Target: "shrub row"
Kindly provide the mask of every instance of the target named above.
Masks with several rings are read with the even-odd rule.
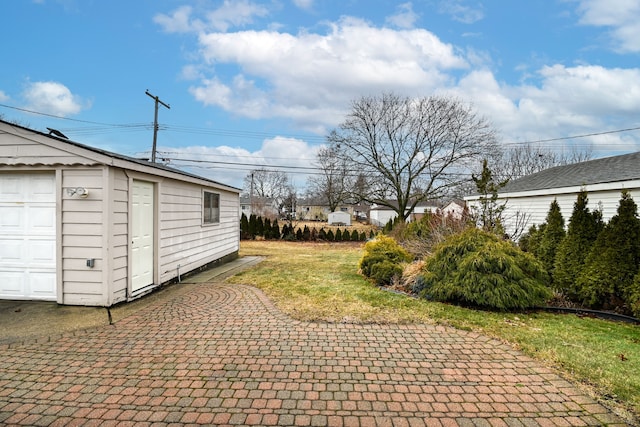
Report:
[[[258,238],[269,240],[308,241],[325,241],[332,242],[355,241],[365,241],[369,238],[375,237],[372,231],[368,236],[365,232],[359,232],[355,229],[351,231],[346,229],[342,230],[339,228],[334,232],[333,230],[310,228],[306,225],[302,228],[287,224],[280,227],[277,220],[271,221],[270,219],[252,215],[248,219],[244,213],[240,221],[241,240],[254,240]]]
[[[566,233],[564,229],[564,222],[558,204],[554,201],[551,206],[545,222],[538,227],[532,227],[520,242],[522,248],[538,257],[543,263],[552,281],[552,286],[567,299],[583,306],[598,309],[606,309],[640,316],[640,222],[637,211],[637,206],[628,192],[623,191],[616,214],[605,225],[600,210],[590,211],[587,206],[588,202],[587,193],[582,191],[575,202]]]

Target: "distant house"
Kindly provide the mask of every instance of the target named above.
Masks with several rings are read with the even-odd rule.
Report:
[[[244,214],[248,218],[253,214],[260,217],[275,219],[279,218],[280,214],[278,209],[272,199],[254,196],[255,197],[251,197],[243,195],[240,198],[240,209],[239,213],[240,217]]]
[[[69,305],[108,306],[134,299],[189,272],[236,257],[239,249],[239,189],[169,167],[108,152],[0,120],[0,299],[47,300]]]
[[[296,211],[296,219],[307,221],[326,221],[331,211],[327,203],[317,198],[306,198],[297,200]]]
[[[409,213],[408,221],[416,221],[422,218],[425,214],[441,212],[444,206],[446,206],[448,212],[454,212],[463,211],[465,207],[457,205],[460,202],[452,202],[443,206],[442,203],[435,201],[427,201],[418,203],[410,214]],[[373,204],[370,210],[370,223],[375,226],[384,227],[390,220],[394,220],[398,216],[396,211],[387,206]],[[389,202],[397,207],[397,202],[393,201]]]
[[[598,159],[547,169],[510,182],[500,192],[498,202],[507,202],[504,214],[506,232],[511,235],[517,226],[516,221],[526,220],[526,227],[543,223],[553,200],[557,200],[566,224],[571,215],[578,193],[582,189],[587,190],[590,210],[601,209],[605,221],[615,215],[622,190],[628,190],[636,202],[640,203],[640,152]],[[464,198],[470,207],[478,206],[480,196],[476,194]]]
[[[315,221],[331,221],[330,216],[332,212],[329,206],[328,202],[324,201],[319,198],[306,198],[304,199],[298,199],[296,207],[296,218],[300,220]],[[345,203],[338,206],[335,211],[349,214],[352,220],[365,220],[368,218],[369,206],[365,204],[357,204],[346,201]]]

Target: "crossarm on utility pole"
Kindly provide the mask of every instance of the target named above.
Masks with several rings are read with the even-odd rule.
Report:
[[[155,103],[154,126],[153,142],[152,149],[151,162],[155,164],[156,152],[157,139],[158,123],[158,105],[161,104],[168,109],[170,109],[170,105],[161,101],[158,96],[153,96],[147,89],[145,94],[154,99]]]

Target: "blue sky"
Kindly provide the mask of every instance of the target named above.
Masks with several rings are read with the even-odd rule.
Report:
[[[267,166],[288,172],[296,188],[305,186],[304,170],[285,167],[310,165],[327,132],[343,120],[351,101],[362,96],[391,91],[408,96],[451,95],[471,104],[497,128],[503,145],[553,139],[539,144],[555,150],[591,147],[594,157],[640,150],[640,130],[609,132],[640,127],[640,2],[633,0],[561,0],[529,1],[499,0],[417,0],[406,2],[375,0],[132,0],[19,0],[3,5],[1,33],[5,46],[0,74],[0,117],[39,130],[56,127],[74,141],[132,156],[148,157],[152,144],[153,100],[144,94],[147,89],[172,108],[159,108],[158,157],[202,175],[239,187],[250,169]],[[590,137],[563,139],[569,136],[599,134]]]

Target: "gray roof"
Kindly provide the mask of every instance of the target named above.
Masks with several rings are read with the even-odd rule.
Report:
[[[563,166],[559,166],[548,169],[511,181],[500,192],[507,193],[586,185],[593,184],[616,182],[640,179],[640,152],[597,159]]]
[[[228,189],[240,192],[240,189],[196,174],[172,167],[158,163],[151,162],[145,159],[140,159],[112,152],[87,145],[70,140],[67,138],[57,136],[51,132],[50,133],[46,133],[33,129],[27,128],[23,126],[0,119],[0,123],[4,123],[13,127],[20,128],[33,133],[39,134],[52,139],[106,156],[149,167],[170,172],[189,177],[207,181],[215,185],[225,187]]]

